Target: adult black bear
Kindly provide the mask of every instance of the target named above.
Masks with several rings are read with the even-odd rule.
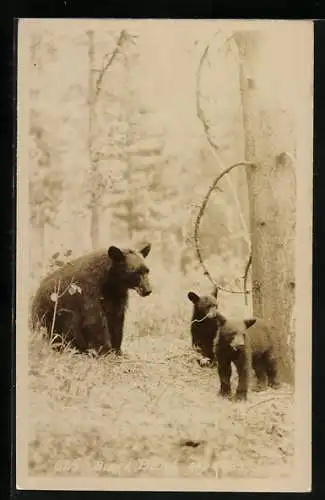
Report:
[[[144,244],[138,250],[122,249],[112,245],[108,250],[95,251],[66,264],[49,275],[42,281],[34,298],[32,306],[32,322],[33,328],[45,326],[49,334],[52,328],[53,316],[55,311],[54,332],[70,343],[80,351],[91,349],[102,352],[114,351],[120,353],[123,334],[124,320],[128,297],[128,290],[133,289],[141,296],[146,297],[152,292],[148,277],[149,270],[145,263],[144,258],[150,253],[151,244]]]
[[[247,399],[247,395],[251,366],[255,370],[257,381],[256,391],[265,390],[268,385],[274,388],[279,388],[277,363],[278,357],[278,349],[274,328],[261,319],[255,318],[241,320],[227,319],[218,311],[214,300],[209,301],[206,296],[201,298],[189,291],[188,297],[194,304],[194,312],[200,306],[200,316],[207,318],[200,322],[200,329],[196,341],[196,346],[204,355],[208,354],[211,359],[216,358],[220,380],[220,395],[228,398],[231,394],[231,385],[232,363],[236,366],[238,374],[238,384],[236,392],[236,399]]]

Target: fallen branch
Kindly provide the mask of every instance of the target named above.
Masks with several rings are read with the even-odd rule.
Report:
[[[268,397],[268,398],[261,400],[251,404],[247,409],[247,412],[256,407],[265,403],[272,402],[270,401],[286,398],[288,398],[288,396],[292,396],[294,394],[291,392],[287,393],[284,393]]]

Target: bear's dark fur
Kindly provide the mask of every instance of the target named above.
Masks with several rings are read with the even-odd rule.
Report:
[[[218,297],[218,289],[215,287],[210,295],[200,296],[193,292],[192,291],[188,293],[188,298],[194,304],[191,322],[191,331],[192,347],[200,353],[202,357],[198,360],[201,366],[212,366],[215,356],[213,352],[213,340],[215,336],[215,330],[216,330],[214,317],[218,308],[217,295]]]
[[[278,358],[278,350],[274,328],[261,319],[255,318],[242,320],[226,319],[216,308],[215,301],[211,300],[210,305],[206,295],[203,301],[191,292],[187,295],[191,301],[195,300],[194,309],[199,305],[201,306],[200,313],[202,317],[208,316],[200,325],[199,333],[196,339],[196,346],[204,355],[208,354],[211,359],[216,358],[220,380],[220,395],[228,398],[231,394],[231,375],[232,371],[231,364],[235,364],[238,374],[238,384],[236,392],[236,399],[247,399],[250,370],[253,368],[257,379],[257,385],[255,389],[259,391],[266,389],[267,385],[275,388],[279,387],[277,362]]]
[[[112,246],[107,250],[96,251],[71,261],[47,276],[41,283],[32,303],[32,322],[33,328],[44,326],[49,334],[51,330],[56,297],[58,297],[54,328],[55,333],[81,351],[92,349],[102,352],[113,350],[119,354],[122,343],[124,320],[128,297],[128,289],[134,289],[141,296],[147,296],[152,292],[148,277],[149,270],[145,264],[144,258],[150,253],[151,244],[144,244],[138,250],[122,249]]]

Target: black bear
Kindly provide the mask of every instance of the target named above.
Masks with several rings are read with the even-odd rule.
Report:
[[[33,328],[44,326],[49,334],[52,331],[81,351],[92,349],[104,353],[112,350],[120,354],[123,334],[124,319],[128,298],[128,290],[133,289],[141,296],[146,297],[152,292],[148,276],[149,270],[145,263],[144,258],[150,253],[151,245],[147,242],[137,250],[127,249],[121,249],[115,246],[110,246],[108,250],[99,250],[73,260],[50,274],[41,282],[32,304],[32,324]]]
[[[201,327],[196,338],[197,348],[211,359],[216,358],[220,380],[220,395],[226,397],[231,396],[231,385],[232,363],[236,366],[238,377],[238,384],[236,392],[236,399],[247,399],[247,394],[251,367],[253,368],[257,379],[256,391],[266,390],[267,384],[273,388],[279,388],[277,361],[278,357],[278,350],[274,328],[261,319],[255,318],[241,320],[227,319],[216,309],[215,300],[211,300],[209,305],[208,296],[200,297],[191,292],[187,295],[194,304],[194,310],[200,305],[200,316],[205,319],[200,323]]]
[[[215,356],[213,350],[213,340],[215,337],[215,330],[216,330],[214,317],[218,308],[217,295],[218,297],[218,289],[216,286],[210,295],[200,296],[193,292],[192,291],[188,293],[188,297],[194,306],[191,321],[191,335],[193,348],[199,352],[202,356],[199,360],[199,364],[202,366],[212,366],[214,361]]]

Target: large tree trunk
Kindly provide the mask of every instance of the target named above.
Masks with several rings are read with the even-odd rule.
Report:
[[[247,169],[247,175],[250,211],[250,226],[252,246],[252,278],[254,315],[270,320],[277,328],[280,351],[280,370],[283,380],[293,383],[293,363],[286,344],[291,327],[291,320],[295,297],[295,253],[296,197],[294,154],[295,147],[289,115],[276,104],[277,100],[270,98],[270,87],[263,84],[263,79],[268,78],[268,74],[261,74],[260,65],[270,54],[264,52],[266,40],[263,33],[249,32],[242,32],[235,35],[241,58],[240,78],[245,136],[246,159],[253,162],[256,166]],[[270,71],[275,71],[272,64]]]

